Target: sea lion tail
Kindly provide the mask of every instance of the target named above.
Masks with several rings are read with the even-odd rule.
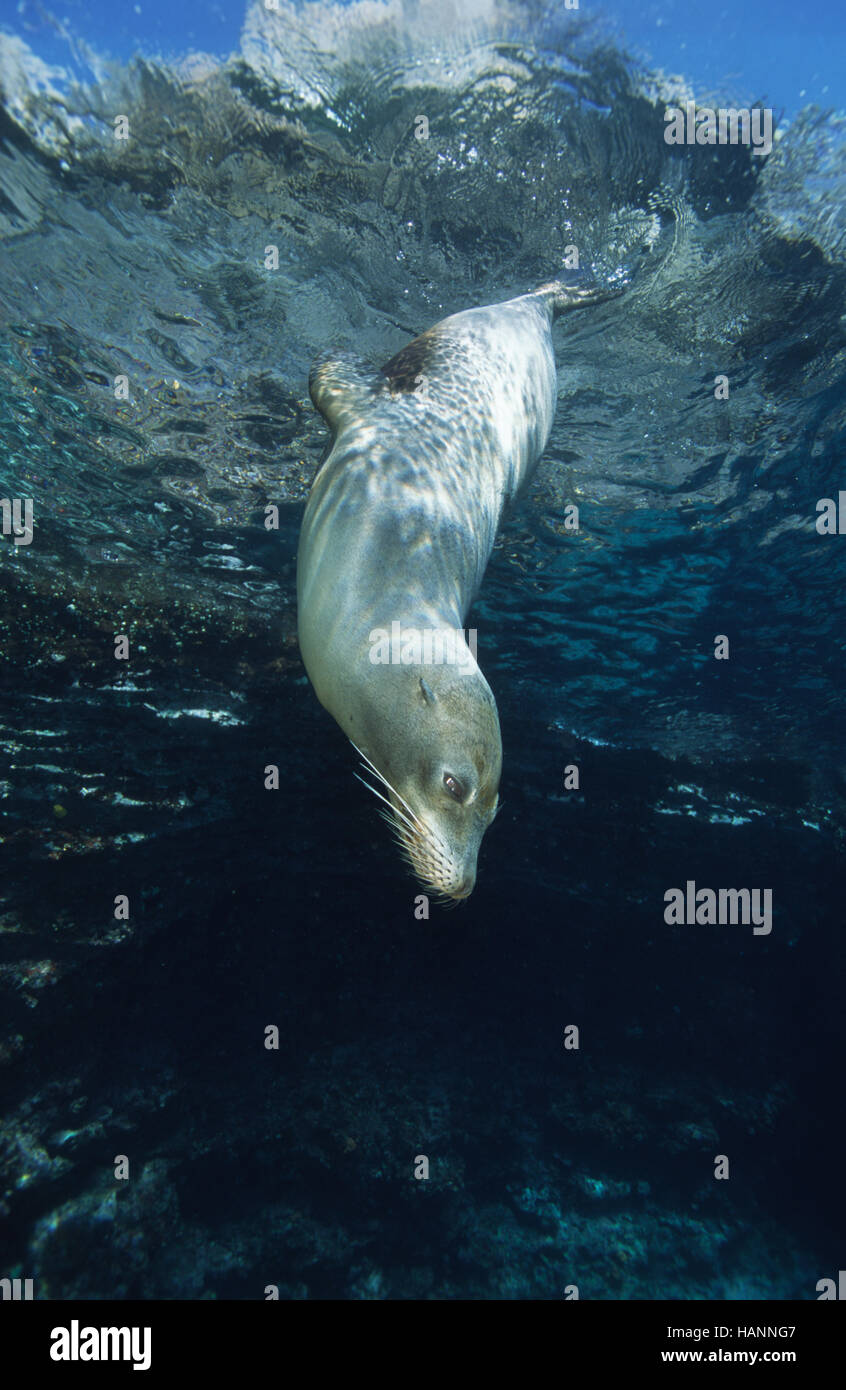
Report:
[[[625,287],[600,284],[593,282],[569,285],[562,281],[552,281],[540,286],[534,293],[545,298],[554,319],[567,310],[585,305],[599,303],[622,294]]]

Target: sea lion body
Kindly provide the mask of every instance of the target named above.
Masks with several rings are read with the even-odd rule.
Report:
[[[502,752],[498,717],[492,692],[460,631],[484,575],[503,510],[530,476],[548,440],[558,395],[551,325],[557,312],[601,294],[556,283],[502,304],[471,309],[444,319],[397,353],[377,374],[347,356],[321,360],[310,373],[310,396],[333,432],[333,445],[312,486],[301,530],[298,560],[299,639],[302,656],[317,696],[367,761],[382,785],[394,827],[414,871],[428,887],[448,898],[463,899],[474,887],[479,844],[496,811]],[[401,631],[452,637],[452,660],[435,662],[411,644],[400,659],[380,663],[373,634]]]

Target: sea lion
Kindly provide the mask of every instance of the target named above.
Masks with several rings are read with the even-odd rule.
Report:
[[[377,371],[348,354],[315,362],[309,381],[310,396],[332,432],[332,445],[312,485],[301,529],[298,557],[298,624],[301,655],[317,696],[360,752],[408,862],[422,883],[445,900],[463,900],[474,888],[479,845],[497,810],[502,757],[500,726],[494,697],[463,631],[464,619],[483,578],[502,513],[534,470],[551,430],[558,393],[551,324],[560,311],[607,297],[609,290],[552,283],[507,302],[456,313],[423,332]],[[387,660],[386,635],[399,636]],[[450,642],[451,660],[441,658]]]

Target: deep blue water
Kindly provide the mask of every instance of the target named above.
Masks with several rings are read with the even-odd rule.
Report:
[[[268,1282],[286,1299],[556,1299],[574,1282],[584,1299],[806,1299],[843,1264],[842,1119],[846,534],[819,535],[818,503],[845,490],[844,14],[815,6],[813,23],[781,0],[766,9],[617,4],[602,11],[488,6],[474,34],[408,6],[401,24],[376,31],[354,6],[322,8],[319,48],[295,16],[212,7],[8,6],[0,67],[0,496],[34,499],[33,544],[0,549],[0,849],[4,857],[0,911],[0,1274],[35,1278],[41,1298],[261,1298]],[[519,294],[555,274],[575,241],[586,273],[626,293],[556,327],[560,401],[549,446],[523,502],[507,518],[471,618],[504,730],[503,810],[483,843],[477,887],[467,905],[415,920],[415,886],[357,781],[353,752],[317,703],[296,650],[295,568],[299,522],[327,435],[307,396],[308,366],[327,347],[353,348],[377,365],[445,313]],[[663,110],[690,95],[771,105],[779,131],[772,155],[665,144]],[[666,922],[665,893],[685,884],[772,892],[772,926]],[[421,110],[432,126],[425,145],[410,134]],[[130,662],[115,662],[117,633],[130,636]],[[130,1179],[115,1180],[114,1154],[129,1156]],[[263,790],[269,763],[281,769],[279,792]],[[279,531],[264,529],[266,504],[279,506]],[[113,138],[118,113],[129,116],[130,140]],[[714,1179],[716,1155],[729,1157],[730,1180]],[[561,526],[577,502],[579,535]]]

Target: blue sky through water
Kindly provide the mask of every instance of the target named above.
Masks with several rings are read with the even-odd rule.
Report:
[[[745,99],[759,99],[789,114],[808,102],[846,109],[846,6],[842,0],[818,0],[812,7],[795,0],[762,0],[754,5],[741,0],[719,7],[699,5],[687,0],[579,0],[582,13],[597,10],[611,20],[627,46],[646,62],[686,76],[700,89],[723,89]],[[198,0],[131,0],[116,6],[113,0],[61,0],[57,5],[36,0],[3,0],[0,16],[4,29],[21,35],[44,60],[66,64],[69,50],[60,28],[92,45],[98,52],[127,60],[136,51],[167,56],[198,50],[224,56],[238,48],[245,3]]]

